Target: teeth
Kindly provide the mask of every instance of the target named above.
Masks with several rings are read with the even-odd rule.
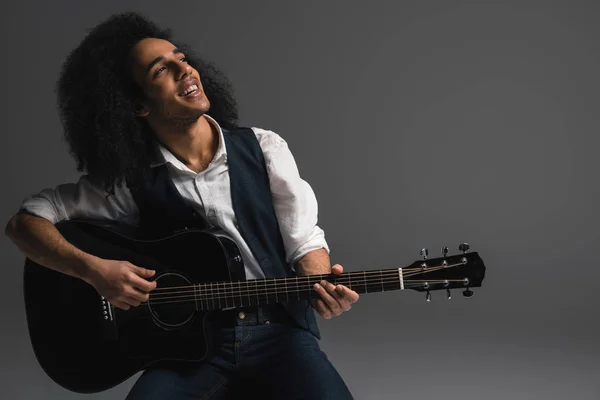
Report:
[[[182,95],[183,96],[189,95],[190,94],[194,92],[199,89],[198,88],[197,85],[193,84],[195,85],[190,86],[187,91],[183,92]]]

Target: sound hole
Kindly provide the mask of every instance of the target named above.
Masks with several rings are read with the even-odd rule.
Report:
[[[188,322],[193,316],[196,310],[194,298],[194,291],[191,283],[185,276],[175,273],[164,273],[157,278],[157,288],[151,292],[150,298],[148,304],[149,309],[156,323],[163,328],[168,329],[176,328],[181,326]]]

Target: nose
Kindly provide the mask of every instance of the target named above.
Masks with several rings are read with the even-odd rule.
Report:
[[[182,79],[191,74],[192,68],[188,63],[182,63],[181,65],[180,63],[179,75],[179,79]]]

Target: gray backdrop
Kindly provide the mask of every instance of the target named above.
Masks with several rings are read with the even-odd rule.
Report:
[[[243,125],[273,129],[288,141],[304,178],[313,186],[319,201],[320,221],[332,250],[332,260],[352,271],[405,266],[420,258],[419,250],[426,246],[434,257],[445,244],[456,254],[458,244],[465,240],[483,257],[488,269],[483,285],[470,300],[456,293],[451,301],[436,291],[430,304],[416,291],[367,294],[344,316],[320,323],[323,335],[322,345],[358,399],[596,399],[600,397],[597,311],[599,215],[598,157],[599,53],[598,3],[594,1],[495,2],[437,1],[188,1],[94,1],[37,1],[2,6],[2,173],[1,219],[6,223],[26,195],[78,177],[61,136],[53,89],[61,62],[91,27],[113,12],[137,9],[164,26],[172,26],[177,38],[189,43],[228,74],[236,88]],[[51,382],[39,367],[30,347],[22,299],[22,256],[4,235],[0,240],[4,268],[1,283],[0,397],[8,399],[80,399]],[[88,398],[101,399],[122,398],[134,382],[132,378],[116,388]]]

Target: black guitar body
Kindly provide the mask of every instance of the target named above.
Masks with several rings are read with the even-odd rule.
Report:
[[[200,361],[209,355],[216,338],[210,334],[213,329],[212,312],[201,311],[194,301],[183,302],[176,307],[171,304],[155,304],[151,301],[126,311],[121,310],[106,302],[92,286],[83,281],[41,266],[27,258],[24,273],[24,293],[29,333],[34,352],[41,366],[51,379],[68,390],[83,393],[99,392],[117,385],[141,370],[158,363],[187,364]],[[245,280],[243,264],[236,244],[218,231],[186,231],[155,240],[141,237],[128,229],[86,221],[64,221],[55,226],[69,242],[84,251],[105,259],[126,260],[138,266],[156,270],[157,291],[162,287],[186,286],[200,282]]]
[[[237,245],[221,230],[185,230],[163,237],[147,238],[133,228],[108,222],[71,220],[58,223],[56,227],[70,243],[86,252],[105,259],[128,261],[135,265],[156,271],[157,288],[152,291],[148,302],[125,311],[116,308],[99,295],[93,287],[83,281],[39,265],[27,258],[24,273],[24,298],[31,343],[40,365],[51,379],[68,390],[81,393],[95,393],[114,387],[138,372],[152,366],[184,367],[193,365],[209,356],[220,338],[216,334],[219,318],[212,318],[220,309],[309,300],[316,296],[313,285],[323,280],[344,285],[360,294],[409,289],[427,293],[426,300],[430,298],[430,291],[444,290],[450,299],[450,289],[460,289],[467,298],[473,295],[472,288],[481,287],[486,267],[477,252],[468,253],[469,245],[465,242],[458,247],[461,253],[449,256],[443,247],[443,257],[416,261],[407,267],[328,274],[317,274],[246,280],[243,261]]]

